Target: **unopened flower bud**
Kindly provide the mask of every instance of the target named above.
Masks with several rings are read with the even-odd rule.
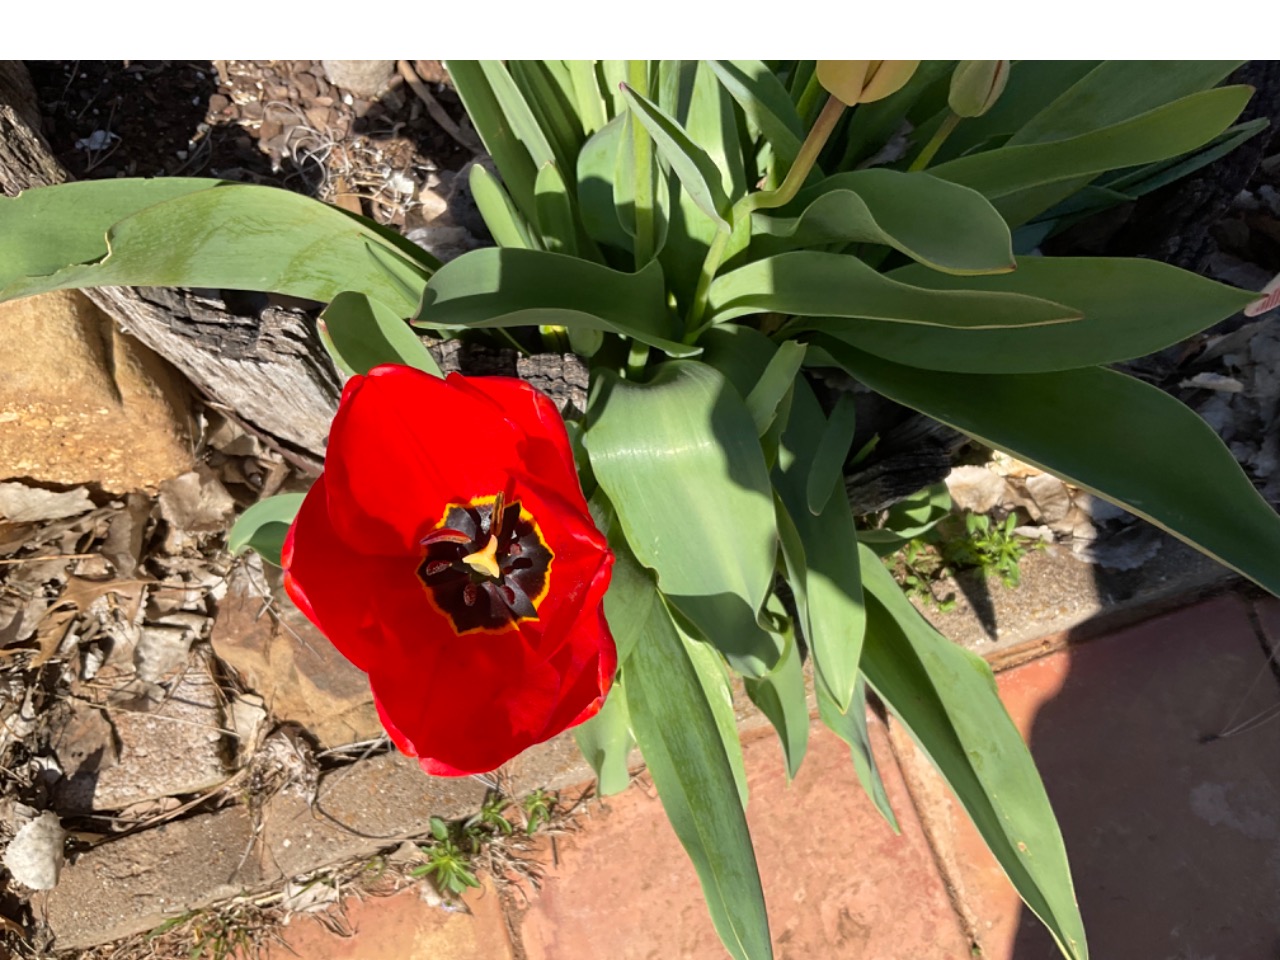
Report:
[[[820,84],[831,94],[848,106],[880,100],[896,92],[904,86],[914,73],[921,61],[842,61],[818,60],[817,65],[817,74]]]
[[[959,62],[952,76],[948,100],[951,110],[958,116],[968,118],[978,117],[988,112],[1000,97],[1006,85],[1009,73],[1010,60],[967,60]]]

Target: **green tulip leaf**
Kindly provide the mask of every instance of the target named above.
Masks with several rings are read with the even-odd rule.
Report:
[[[570,169],[585,139],[583,128],[576,114],[576,106],[568,71],[561,67],[559,61],[543,60],[509,60],[507,67],[513,81],[520,92],[521,99],[552,152],[555,165],[561,169]],[[548,163],[535,157],[540,172]]]
[[[1114,60],[1100,63],[1028,121],[1008,140],[1006,147],[1063,140],[1126,121],[1171,102],[1214,87],[1245,61],[1166,60],[1162,61]]]
[[[845,391],[840,393],[830,417],[826,422],[814,453],[806,486],[806,497],[810,514],[817,516],[824,511],[830,498],[837,489],[843,489],[844,464],[849,455],[856,427],[856,406],[853,393]]]
[[[918,287],[1023,295],[1069,304],[1083,315],[1074,323],[984,330],[913,326],[871,320],[823,330],[863,350],[903,365],[964,373],[1040,373],[1113,363],[1153,353],[1188,337],[1237,312],[1258,297],[1256,293],[1229,287],[1154,260],[1074,257],[1068,258],[1022,257],[1015,272],[1001,276],[949,278],[915,265],[891,272],[892,279]]]
[[[716,321],[721,323],[745,315],[773,312],[811,317],[876,319],[906,324],[977,329],[1063,323],[1079,319],[1079,312],[1062,304],[1020,294],[931,290],[906,284],[883,275],[856,257],[816,251],[795,251],[757,261],[719,276],[710,286],[709,305]],[[857,324],[805,319],[797,329],[840,330]]]
[[[664,363],[649,383],[636,383],[601,370],[593,389],[584,440],[596,480],[614,507],[627,540],[640,563],[657,572],[659,588],[742,673],[759,676],[771,669],[778,653],[771,637],[756,622],[772,587],[777,537],[769,479],[755,427],[738,393],[715,369],[694,360]]]
[[[719,81],[741,109],[748,122],[758,129],[770,146],[784,173],[794,161],[805,136],[804,127],[785,87],[763,62],[754,60],[713,60],[706,62]]]
[[[1067,958],[1087,960],[1087,946],[1061,834],[1029,750],[1000,701],[992,673],[983,659],[945,639],[922,618],[875,555],[862,547],[868,622],[863,667],[867,680],[943,775],[1026,904],[1044,923]]]
[[[227,548],[233,554],[237,554],[251,548],[265,560],[277,566],[281,565],[281,555],[286,535],[302,504],[305,494],[299,493],[277,495],[264,499],[246,509],[236,520],[228,533]]]
[[[905,543],[926,533],[951,514],[952,502],[946,482],[939,482],[893,505],[887,513],[883,524],[877,528],[857,531],[860,542],[869,545],[879,556],[885,556],[897,550]]]
[[[742,747],[738,733],[729,674],[723,659],[714,647],[691,637],[680,629],[680,618],[676,615],[675,620],[686,652],[702,687],[705,700],[710,708],[734,777],[740,803],[745,810],[748,803],[748,789]]]
[[[849,745],[856,774],[864,791],[897,836],[902,831],[891,805],[871,745],[866,715],[867,710],[865,681],[860,672],[855,688],[854,695],[846,711],[841,711],[832,695],[820,677],[815,678],[815,690],[821,721],[834,733]]]
[[[810,721],[800,652],[793,633],[789,630],[784,639],[783,653],[772,669],[761,678],[744,678],[744,688],[749,698],[771,722],[780,740],[789,782],[797,775],[807,750]]]
[[[528,221],[535,220],[534,186],[538,169],[545,163],[555,159],[550,147],[506,69],[500,61],[445,60],[445,66],[472,123],[493,160],[503,183],[521,214]]]
[[[472,166],[468,178],[468,185],[477,208],[496,244],[501,247],[530,250],[542,249],[539,239],[519,211],[500,181],[484,166],[477,164]]]
[[[634,117],[642,124],[652,139],[659,155],[678,178],[685,192],[703,213],[724,229],[728,229],[729,201],[722,184],[720,170],[707,152],[692,139],[679,124],[650,101],[624,85],[623,95]]]
[[[887,245],[922,264],[945,273],[960,275],[1002,273],[1015,269],[1009,227],[991,203],[977,191],[922,173],[908,173],[875,168],[834,175],[801,193],[793,205],[804,211],[797,216],[752,215],[751,259],[755,260],[792,249],[818,247],[833,243],[860,242]]]
[[[360,293],[345,291],[336,296],[320,317],[322,338],[336,365],[348,374],[365,374],[374,367],[386,363],[397,363],[417,368],[438,377],[444,376],[431,354],[401,316],[387,306]]]
[[[595,69],[595,61],[585,60],[563,60],[570,76],[575,100],[577,104],[577,113],[585,132],[589,136],[594,134],[608,122],[604,102],[601,95]]]
[[[307,197],[284,190],[250,185],[187,181],[158,189],[152,185],[169,181],[118,180],[67,184],[28,191],[15,198],[0,200],[0,301],[58,289],[119,285],[180,286],[273,292],[327,302],[346,289],[363,293],[409,315],[431,271],[424,252],[415,259],[374,224]]]
[[[535,184],[535,203],[538,215],[538,226],[546,249],[551,252],[577,256],[576,232],[577,223],[563,178],[555,165],[550,164],[540,168]]]
[[[1199,148],[1229,127],[1248,101],[1252,88],[1236,86],[1203,91],[1161,106],[1122,122],[1061,140],[1004,147],[954,159],[929,169],[934,176],[973,188],[991,200],[1011,225],[1018,225],[1064,198],[1054,190],[1039,189],[1064,182],[1088,178],[1112,169],[1155,162]],[[1070,184],[1066,195],[1079,188]]]
[[[599,713],[573,729],[573,736],[584,758],[596,774],[600,796],[610,796],[621,792],[629,786],[631,778],[628,761],[634,742],[631,732],[624,685],[624,675],[620,671]]]
[[[713,923],[724,945],[735,960],[770,960],[772,955],[764,897],[745,816],[729,758],[688,649],[657,594],[644,619],[641,638],[627,666],[626,697],[633,730],[669,820],[696,869]]]
[[[1274,593],[1280,595],[1280,518],[1257,492],[1222,441],[1200,417],[1161,390],[1123,374],[1097,367],[1043,374],[980,375],[932,372],[923,377],[917,369],[900,366],[830,340],[821,345],[854,377],[893,400],[919,410],[1021,460],[1037,465],[1150,521]]]
[[[780,345],[756,383],[746,397],[746,407],[756,426],[758,435],[763,437],[774,423],[784,399],[791,389],[805,357],[805,346],[794,341],[787,341]]]
[[[809,477],[826,422],[814,393],[803,378],[796,378],[791,395],[792,415],[787,418],[772,476],[775,493],[775,516],[788,582],[795,596],[802,634],[810,650],[817,672],[824,676],[842,708],[847,707],[854,690],[865,619],[862,607],[855,528],[841,476],[832,477],[832,489],[822,512],[815,517],[808,508]],[[712,329],[704,336],[705,362],[720,370],[739,391],[759,380],[778,348],[767,338],[750,327],[731,325]]]
[[[482,328],[528,325],[557,325],[619,333],[679,357],[696,354],[699,349],[673,340],[661,267],[653,261],[638,273],[625,273],[572,257],[541,251],[485,248],[467,253],[438,270],[426,287],[414,324],[431,328],[469,327]]]
[[[589,138],[578,156],[576,169],[578,206],[585,231],[594,241],[630,252],[634,249],[631,232],[623,225],[621,199],[615,195],[617,171],[620,151],[626,140],[626,115],[620,115],[613,118]],[[633,232],[634,209],[627,210],[629,229]]]

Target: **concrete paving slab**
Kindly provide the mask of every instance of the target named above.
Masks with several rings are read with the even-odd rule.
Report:
[[[757,852],[778,960],[913,957],[923,960],[967,960],[970,952],[891,754],[883,727],[873,719],[873,738],[891,801],[902,823],[903,835],[895,836],[860,790],[845,744],[815,723],[809,755],[796,782],[787,786],[779,748],[772,734],[749,739],[744,748],[751,796],[748,818]],[[559,842],[558,858],[541,893],[515,925],[526,960],[649,960],[655,958],[725,958],[709,917],[695,876],[652,790],[635,786],[601,806],[577,836]]]
[[[1064,833],[1093,957],[1256,959],[1275,956],[1280,937],[1280,722],[1280,691],[1241,597],[1228,595],[1035,661],[998,675],[1000,693],[1035,755]],[[976,936],[986,960],[1029,960],[1056,956],[1049,937],[1019,901],[966,817],[947,797],[943,802],[915,791],[968,915],[977,922]],[[907,762],[912,782],[932,775]],[[1250,727],[1241,725],[1254,716],[1264,720]]]
[[[263,953],[264,960],[433,960],[512,960],[513,956],[499,897],[488,879],[480,890],[468,890],[463,899],[469,913],[426,904],[413,888],[393,896],[346,900],[343,922],[354,932],[350,937],[340,937],[315,917],[298,916],[279,932],[285,944],[272,944]]]

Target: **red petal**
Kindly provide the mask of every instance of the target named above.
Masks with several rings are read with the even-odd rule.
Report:
[[[388,555],[416,553],[420,538],[441,519],[445,505],[497,493],[524,463],[518,449],[521,438],[496,404],[472,390],[460,389],[453,375],[448,382],[408,367],[391,365],[374,368],[366,377],[353,377],[348,383],[330,433],[326,470],[334,525],[342,539],[363,553]]]
[[[586,513],[586,503],[582,493],[571,446],[563,420],[554,403],[545,395],[524,381],[506,377],[466,377],[454,374],[449,379],[450,383],[493,402],[505,417],[516,426],[523,436],[519,449],[525,472],[539,481],[542,486],[559,492],[582,513]]]
[[[286,537],[282,554],[285,589],[296,605],[347,659],[365,672],[381,652],[382,636],[373,600],[404,563],[356,554],[338,536],[329,519],[326,479],[323,475],[311,487]]]

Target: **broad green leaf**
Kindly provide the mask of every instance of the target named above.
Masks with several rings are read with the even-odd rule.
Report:
[[[532,250],[542,249],[540,241],[503,186],[484,165],[476,164],[471,167],[468,177],[469,189],[487,228],[499,247]]]
[[[613,504],[629,544],[642,564],[657,572],[660,589],[741,672],[758,676],[772,667],[777,651],[771,638],[756,622],[772,585],[777,536],[768,475],[754,425],[737,391],[714,369],[697,361],[674,361],[663,364],[649,383],[628,382],[601,370],[590,399],[585,443],[597,482]]]
[[[844,464],[850,452],[856,427],[856,406],[853,393],[846,391],[840,393],[830,417],[826,422],[815,450],[806,486],[806,496],[809,512],[815,516],[820,515],[825,509],[833,492],[838,488],[843,489]]]
[[[312,199],[281,189],[239,184],[220,184],[155,203],[150,181],[114,181],[62,185],[29,191],[13,199],[0,199],[0,300],[58,289],[114,285],[185,286],[273,292],[327,302],[345,289],[364,293],[408,315],[431,272],[425,264],[413,261],[364,221]],[[104,221],[125,206],[127,196],[137,196],[136,210],[102,231]],[[48,272],[62,244],[69,256],[60,268]],[[91,197],[99,187],[107,188],[100,202]],[[88,219],[81,221],[81,206],[91,211]]]
[[[632,727],[670,822],[697,871],[712,920],[727,950],[737,960],[770,960],[772,956],[764,898],[744,812],[737,790],[731,765],[688,652],[664,605],[657,601],[646,618],[643,633],[627,667],[626,694]]]
[[[846,711],[841,711],[821,677],[815,677],[815,693],[822,722],[834,733],[849,745],[856,774],[864,791],[896,835],[902,832],[889,800],[871,745],[866,715],[867,708],[865,682],[860,672],[855,688],[854,695]]]
[[[499,61],[445,60],[445,65],[470,119],[495,164],[504,184],[522,215],[529,221],[535,220],[534,185],[540,164],[552,159],[549,146],[538,132],[534,137],[542,142],[533,147],[524,143],[513,119],[506,115],[505,108],[515,87]],[[498,72],[505,76],[504,95],[500,98],[494,87],[493,78]],[[526,126],[533,121],[527,114],[527,104],[523,121]]]
[[[541,251],[485,248],[467,253],[438,270],[427,285],[414,323],[431,328],[467,327],[482,328],[526,325],[555,325],[599,330],[624,335],[679,357],[698,353],[698,349],[673,340],[661,267],[655,260],[639,273],[625,273],[572,257]]]
[[[1028,907],[1043,921],[1066,957],[1086,960],[1088,953],[1062,837],[1030,753],[999,699],[992,673],[982,658],[948,641],[921,617],[877,558],[863,546],[868,623],[863,667],[867,680],[944,776]]]
[[[320,322],[325,344],[336,364],[346,373],[363,374],[382,363],[397,363],[417,368],[438,377],[444,376],[431,354],[401,316],[387,306],[360,293],[345,291],[337,295],[321,315]]]
[[[234,555],[251,548],[265,560],[279,567],[285,538],[306,494],[293,493],[278,495],[262,500],[246,509],[236,520],[228,533],[227,548]]]
[[[775,501],[775,514],[789,583],[795,595],[802,633],[812,654],[816,670],[824,675],[843,708],[853,694],[864,622],[854,524],[841,478],[835,478],[826,508],[816,517],[808,510],[808,478],[826,421],[811,389],[803,378],[796,378],[792,395],[792,410],[783,433],[776,466],[770,471],[779,502]],[[734,325],[715,328],[705,334],[706,362],[721,370],[738,389],[759,379],[777,348],[766,337],[749,327]]]
[[[1038,188],[1066,181],[1088,178],[1111,169],[1154,162],[1198,148],[1225,130],[1237,117],[1251,95],[1251,88],[1237,86],[1204,91],[1156,108],[1138,116],[1104,128],[1058,141],[1006,147],[955,159],[929,169],[934,176],[974,188],[990,199],[1011,224],[1019,224],[1062,199]]]
[[[1084,316],[1074,323],[993,330],[920,327],[872,320],[825,329],[839,339],[894,362],[927,369],[971,373],[1038,373],[1111,363],[1144,356],[1182,340],[1237,312],[1258,296],[1198,276],[1154,260],[1114,258],[1067,258],[1023,257],[1014,273],[997,276],[952,279],[915,265],[891,272],[892,279],[924,287],[1025,295],[1068,304]]]
[[[761,678],[744,678],[744,686],[748,697],[770,721],[778,735],[786,766],[788,782],[797,775],[807,750],[810,722],[800,651],[792,631],[787,631],[782,655],[773,668]]]
[[[608,796],[624,791],[630,785],[629,755],[634,743],[630,730],[630,720],[627,707],[623,673],[619,673],[599,713],[573,729],[574,738],[584,758],[594,771],[598,781],[597,789],[601,796]]]
[[[661,111],[654,103],[640,96],[628,87],[624,87],[623,95],[634,116],[640,121],[653,140],[659,155],[678,178],[684,190],[702,212],[727,231],[728,225],[729,201],[722,184],[720,171],[706,151],[691,139],[678,123]]]
[[[626,104],[621,91],[621,85],[627,81],[627,60],[599,60],[597,62],[602,82],[601,87],[607,97],[608,114],[611,118],[622,115],[626,109]]]
[[[612,200],[616,207],[616,215],[628,237],[628,246],[634,250],[634,239],[636,232],[636,190],[638,183],[635,165],[635,146],[633,136],[635,125],[634,117],[629,113],[620,118],[623,122],[621,135],[617,151],[612,183]],[[652,243],[655,251],[660,252],[665,244],[668,233],[669,190],[666,178],[652,168],[651,193],[647,201],[651,210],[652,222]]]
[[[810,317],[879,319],[900,323],[981,329],[985,328],[1062,323],[1078,319],[1079,312],[1062,304],[1019,294],[966,291],[935,291],[902,283],[880,273],[856,257],[816,251],[794,251],[754,262],[719,276],[710,287],[709,308],[716,321],[721,323],[741,316],[772,312]],[[856,324],[804,319],[798,329],[843,330]]]
[[[28,189],[15,198],[0,198],[0,291],[21,277],[46,277],[68,265],[93,262],[107,253],[106,234],[114,224],[152,205],[190,194],[229,185],[224,180],[176,178],[124,179],[63,184],[55,187]]]
[[[787,341],[779,346],[755,385],[746,397],[746,406],[760,436],[764,436],[776,418],[782,401],[790,390],[804,360],[805,346],[794,341]]]
[[[1159,389],[1122,374],[1099,368],[1039,374],[986,375],[933,372],[926,375],[828,340],[823,345],[843,368],[872,389],[963,431],[989,445],[1056,474],[1152,522],[1276,594],[1280,594],[1280,516],[1258,494],[1222,441],[1199,416]]]
[[[775,74],[759,60],[713,60],[706,62],[717,78],[742,110],[749,123],[758,129],[771,147],[784,173],[793,163],[805,136],[804,128],[787,91]]]
[[[869,169],[832,176],[800,194],[795,205],[804,209],[800,216],[784,217],[753,214],[752,260],[793,249],[854,241],[887,245],[933,269],[959,275],[1009,272],[1015,267],[1008,226],[993,206],[978,192],[923,173],[905,173],[884,169]]]
[[[576,220],[564,181],[555,165],[549,164],[540,169],[535,185],[535,204],[537,209],[539,232],[548,251],[573,256],[577,255],[576,234]]]
[[[1117,60],[1100,63],[1026,123],[1008,141],[1006,146],[1048,142],[1070,138],[1121,122],[1178,99],[1214,87],[1244,61],[1165,60],[1161,61]]]
[[[1170,183],[1183,178],[1224,156],[1271,125],[1266,117],[1260,117],[1247,122],[1235,125],[1229,128],[1203,148],[1190,154],[1140,168],[1106,180],[1105,186],[1116,191],[1121,191],[1128,197],[1140,197]]]
[[[733,773],[740,803],[745,810],[748,803],[748,791],[742,747],[738,733],[729,674],[723,659],[714,647],[691,637],[680,628],[679,619],[676,618],[678,629],[687,654],[702,687],[703,693],[712,713]]]
[[[606,124],[607,119],[595,72],[595,62],[590,60],[568,60],[564,62],[570,73],[579,118],[587,135],[592,135]]]

